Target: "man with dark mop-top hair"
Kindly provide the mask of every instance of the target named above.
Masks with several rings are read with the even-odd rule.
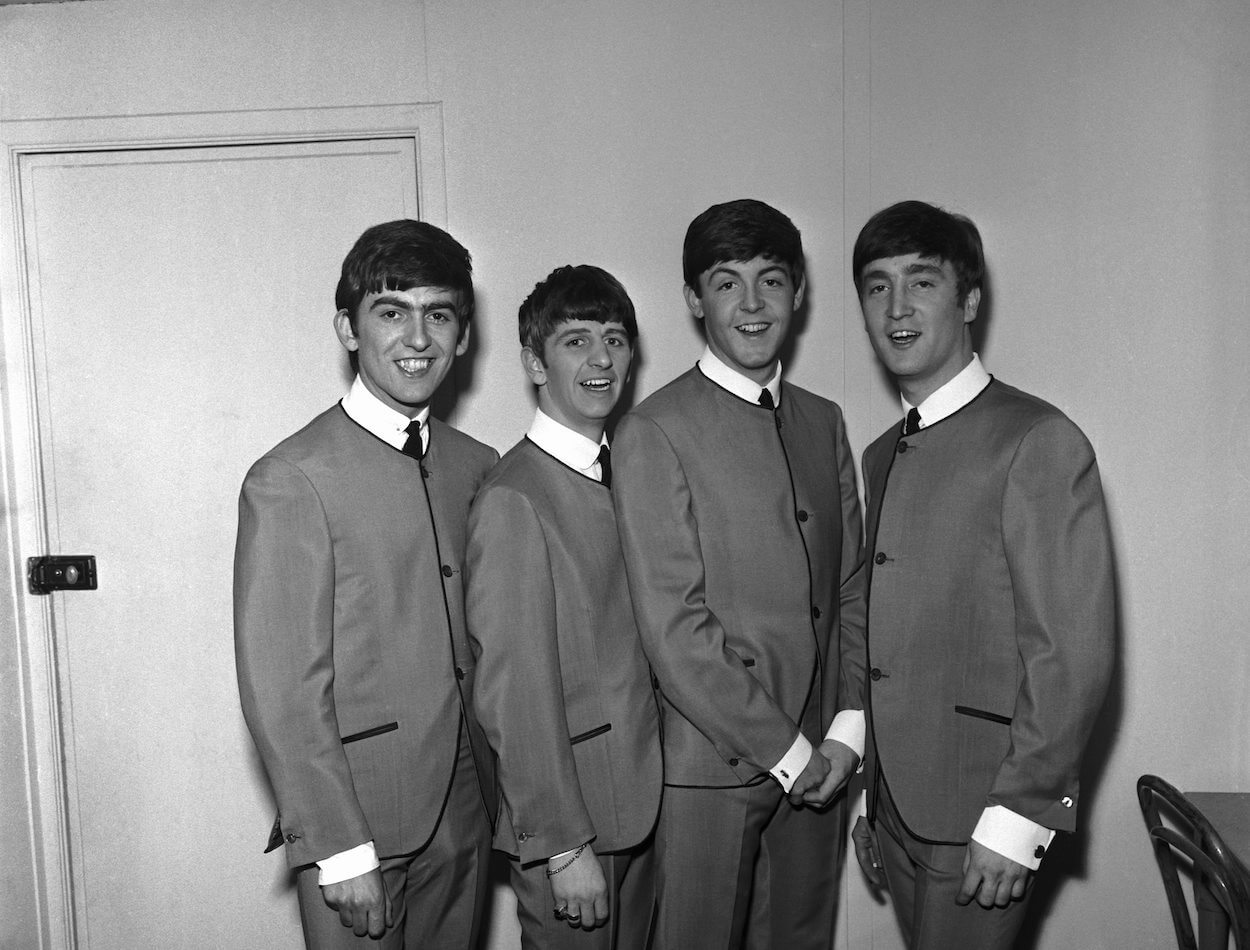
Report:
[[[488,475],[470,513],[467,572],[469,633],[479,662],[474,701],[497,762],[502,804],[494,845],[508,855],[525,950],[645,950],[655,902],[652,834],[661,795],[661,760],[657,707],[634,619],[610,494],[611,464],[605,428],[629,377],[637,331],[633,305],[620,282],[596,266],[559,267],[536,286],[519,310],[522,366],[537,391],[538,407],[528,433]]]
[[[241,704],[280,810],[270,847],[283,846],[294,870],[305,940],[310,948],[374,947],[461,950],[475,946],[484,904],[493,788],[489,756],[471,707],[473,671],[465,627],[461,578],[467,515],[475,490],[499,456],[491,449],[430,416],[429,402],[467,346],[474,300],[469,253],[448,234],[427,223],[402,219],[365,230],[343,263],[334,328],[343,347],[356,358],[358,374],[348,394],[254,464],[242,486],[235,568],[235,641]]]
[[[839,728],[861,703],[851,684],[862,683],[864,608],[860,509],[842,414],[834,403],[783,381],[779,357],[806,289],[801,237],[788,217],[761,201],[740,200],[712,206],[690,223],[683,249],[684,294],[690,312],[704,327],[707,345],[697,365],[647,398],[621,421],[614,446],[614,498],[638,625],[661,692],[664,728],[665,790],[656,839],[660,892],[655,945],[660,950],[749,947],[824,950],[831,946],[844,835],[844,802],[826,808],[855,766],[862,738]]]
[[[878,212],[862,229],[853,252],[853,273],[871,345],[900,388],[904,417],[864,452],[870,581],[869,600],[866,779],[869,815],[858,820],[853,835],[859,862],[872,884],[888,887],[909,950],[1007,950],[1023,922],[1029,882],[1056,832],[1076,829],[1080,760],[1109,683],[1114,643],[1113,568],[1105,507],[1094,452],[1082,433],[1060,410],[989,375],[973,350],[971,328],[981,302],[984,262],[980,236],[972,221],[919,201],[905,201]]]

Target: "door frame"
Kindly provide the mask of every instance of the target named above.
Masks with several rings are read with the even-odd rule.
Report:
[[[29,851],[11,856],[27,875],[38,905],[34,913],[40,950],[78,946],[75,870],[70,853],[72,769],[68,769],[54,619],[63,594],[33,595],[27,591],[26,557],[50,553],[49,536],[37,403],[38,382],[25,233],[22,162],[27,155],[148,149],[278,144],[388,138],[413,141],[420,219],[445,227],[447,214],[441,103],[408,103],[389,105],[0,121],[0,508],[5,514],[0,541],[0,629],[12,631],[0,643],[0,663],[14,678],[20,707],[12,727],[20,736],[20,748],[0,762],[14,797],[25,799]]]

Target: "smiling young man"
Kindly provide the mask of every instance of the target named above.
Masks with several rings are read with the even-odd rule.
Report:
[[[628,574],[644,646],[658,679],[664,716],[665,797],[656,837],[660,890],[655,946],[661,950],[744,946],[828,949],[831,944],[843,840],[843,808],[810,808],[827,804],[855,766],[858,736],[839,731],[860,698],[845,687],[862,681],[864,605],[860,515],[853,463],[840,410],[834,403],[783,381],[779,357],[806,289],[801,237],[788,216],[757,200],[737,200],[711,207],[690,224],[682,253],[686,303],[705,331],[707,345],[697,365],[646,399],[622,420],[617,437],[614,495]]]
[[[448,234],[424,222],[401,220],[368,228],[346,257],[336,293],[335,331],[342,346],[357,359],[358,374],[348,394],[254,464],[242,485],[235,567],[235,641],[241,704],[280,809],[270,849],[285,844],[288,862],[296,872],[302,924],[309,948],[365,946],[454,948],[475,946],[484,900],[493,789],[488,753],[471,707],[472,671],[460,580],[469,502],[498,453],[430,416],[429,402],[468,343],[474,301],[469,253]]]
[[[980,235],[972,222],[922,202],[906,201],[880,211],[862,229],[853,252],[853,273],[871,345],[900,388],[905,421],[892,426],[864,452],[870,582],[867,776],[868,816],[858,819],[853,836],[860,864],[874,885],[888,886],[909,950],[1005,950],[1013,945],[1023,919],[1029,882],[1055,832],[1075,830],[1080,760],[1109,681],[1114,641],[1113,573],[1106,515],[1094,453],[1080,430],[1055,407],[990,377],[973,351],[971,328],[981,303],[984,265]]]
[[[527,437],[510,450],[488,476],[473,506],[469,521],[467,605],[470,635],[477,656],[476,707],[497,760],[502,802],[494,844],[509,856],[525,949],[644,950],[654,905],[654,874],[650,839],[662,792],[658,713],[632,610],[610,494],[610,465],[604,429],[628,379],[637,332],[633,305],[619,281],[595,266],[561,266],[536,286],[519,310],[522,365],[537,391],[538,407]]]

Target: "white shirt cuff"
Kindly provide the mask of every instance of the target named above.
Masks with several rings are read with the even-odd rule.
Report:
[[[811,756],[813,748],[810,742],[800,732],[789,750],[781,760],[770,770],[770,774],[776,779],[786,793],[789,793],[794,783],[807,764]]]
[[[973,840],[1003,856],[1033,870],[1037,869],[1055,834],[1053,830],[1044,827],[1000,805],[994,805],[984,810],[972,835]]]
[[[842,743],[852,749],[859,759],[862,767],[866,740],[866,722],[863,710],[844,710],[836,714],[826,734],[825,739],[833,739]]]
[[[338,883],[361,875],[378,868],[380,864],[373,841],[369,841],[356,847],[316,862],[319,869],[318,884],[323,886]]]

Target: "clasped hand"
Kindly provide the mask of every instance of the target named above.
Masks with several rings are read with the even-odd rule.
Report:
[[[805,805],[818,808],[826,806],[845,784],[858,765],[858,756],[850,747],[834,739],[825,739],[819,747],[813,749],[807,764],[794,783],[789,793],[789,800],[794,806]]]

